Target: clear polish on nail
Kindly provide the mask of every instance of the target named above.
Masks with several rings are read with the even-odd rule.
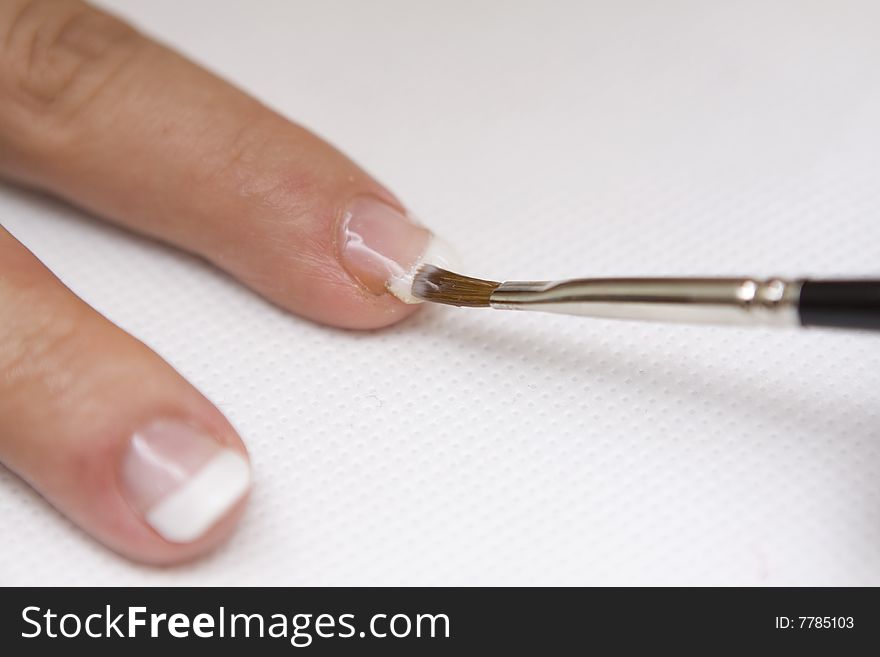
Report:
[[[170,420],[153,422],[132,436],[121,466],[123,492],[134,509],[166,540],[178,543],[192,542],[204,534],[247,493],[250,486],[250,468],[246,459],[239,453],[223,446],[210,436],[184,423]]]
[[[421,303],[412,294],[411,287],[414,274],[421,264],[430,263],[446,269],[454,269],[457,260],[447,244],[395,208],[371,196],[360,196],[351,202],[343,215],[340,226],[340,257],[344,268],[369,291],[378,295],[389,292],[405,303]]]

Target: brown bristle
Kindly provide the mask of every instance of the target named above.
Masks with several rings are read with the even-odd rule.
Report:
[[[485,307],[490,305],[491,294],[497,289],[500,283],[465,276],[430,265],[423,265],[415,275],[412,288],[413,295],[423,300],[457,306],[478,307]]]

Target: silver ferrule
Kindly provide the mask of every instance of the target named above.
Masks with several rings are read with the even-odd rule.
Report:
[[[605,318],[692,323],[779,326],[799,326],[798,304],[801,282],[777,279],[759,280],[748,278],[615,278],[611,279],[585,279],[551,282],[504,282],[491,294],[490,304],[493,308],[538,311]]]

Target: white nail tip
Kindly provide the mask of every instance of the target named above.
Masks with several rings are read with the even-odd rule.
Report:
[[[231,450],[223,449],[194,474],[180,487],[149,509],[145,516],[148,523],[168,541],[182,543],[194,541],[201,536],[233,506],[247,491],[250,485],[250,466],[244,458]]]
[[[430,264],[448,270],[458,270],[459,259],[452,248],[444,241],[432,235],[422,256],[405,272],[392,277],[386,282],[386,289],[397,298],[408,304],[414,304],[423,303],[423,300],[416,297],[412,294],[412,286],[415,275],[420,267],[425,264]]]

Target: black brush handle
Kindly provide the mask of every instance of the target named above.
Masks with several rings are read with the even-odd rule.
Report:
[[[839,328],[880,330],[880,280],[830,280],[824,281],[808,280],[803,282],[799,299],[799,313],[801,324],[806,327],[810,326]]]

